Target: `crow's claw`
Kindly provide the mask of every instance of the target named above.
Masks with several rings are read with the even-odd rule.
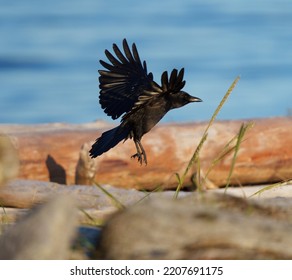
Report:
[[[147,165],[147,159],[145,155],[143,154],[145,153],[137,153],[133,155],[132,154],[131,158],[138,158],[138,163],[139,161],[140,165],[142,165],[144,161],[145,165]]]

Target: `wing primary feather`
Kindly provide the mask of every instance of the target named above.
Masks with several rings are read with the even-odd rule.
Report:
[[[170,76],[169,83],[169,87],[170,89],[174,89],[177,79],[177,69],[173,69]]]
[[[133,51],[134,58],[138,64],[142,67],[142,64],[140,59],[139,54],[136,47],[135,43],[133,43],[132,48],[132,53]],[[147,71],[147,66],[146,68],[146,73]],[[146,64],[146,63],[144,60],[145,64]],[[144,69],[145,71],[145,68]]]
[[[114,72],[102,70],[97,71],[99,72],[99,74],[105,77],[120,78],[124,78],[127,77],[123,74],[121,74]]]
[[[121,62],[116,59],[108,50],[105,50],[105,53],[107,57],[114,66],[120,66],[121,64]]]
[[[108,63],[102,60],[99,61],[102,66],[107,69],[111,71],[114,71],[115,67],[112,65],[111,65]],[[103,70],[98,70],[101,71]]]
[[[184,68],[182,68],[179,72],[179,73],[177,77],[177,82],[180,83],[183,81],[184,72]]]
[[[143,68],[145,72],[146,74],[147,72],[147,66],[146,61],[143,61]]]
[[[129,62],[134,63],[135,63],[135,61],[133,57],[128,44],[125,38],[123,41],[123,45],[124,51],[126,56],[129,61]]]
[[[127,60],[120,50],[116,44],[113,44],[113,49],[115,53],[122,63],[126,64],[127,63],[129,62]]]
[[[168,87],[168,72],[166,71],[164,71],[161,77],[161,83],[163,91],[167,91]]]

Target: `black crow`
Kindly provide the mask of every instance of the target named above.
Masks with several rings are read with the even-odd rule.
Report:
[[[169,110],[181,107],[191,102],[198,102],[202,101],[200,98],[192,96],[182,90],[185,84],[183,79],[184,71],[183,67],[178,73],[178,69],[173,69],[169,78],[166,70],[161,76],[161,85],[158,85],[153,79],[153,73],[147,73],[146,61],[141,62],[135,43],[132,46],[132,52],[126,40],[124,38],[123,45],[124,54],[115,43],[113,49],[115,56],[105,49],[105,54],[110,63],[100,60],[101,65],[108,70],[99,70],[100,95],[99,100],[101,106],[105,113],[115,119],[119,118],[123,114],[120,125],[103,133],[96,141],[89,152],[91,157],[94,158],[106,152],[118,144],[121,140],[133,139],[137,152],[132,157],[137,158],[139,162],[147,164],[147,160],[146,153],[142,145],[141,140],[142,136],[153,128],[163,117]]]

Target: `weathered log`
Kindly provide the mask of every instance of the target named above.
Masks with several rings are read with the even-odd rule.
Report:
[[[115,207],[116,209],[123,208],[123,205],[128,206],[144,198],[147,194],[133,189],[131,190],[125,190],[120,188],[116,188],[108,185],[100,186],[93,186],[71,185],[69,186],[56,183],[28,180],[20,180],[16,179],[8,182],[7,185],[0,189],[0,206],[23,208],[30,208],[36,204],[40,204],[48,200],[50,197],[58,195],[69,195],[75,198],[78,203],[78,207],[82,209],[92,208],[101,210],[105,210],[109,208]]]
[[[79,224],[96,226],[101,226],[104,222],[106,220],[116,212],[119,210],[116,207],[112,206],[113,207],[108,207],[101,210],[92,208],[86,209],[79,209],[78,214],[78,222]],[[11,224],[22,220],[29,212],[30,214],[31,209],[26,209],[28,208],[22,209],[18,208],[2,207],[0,210],[0,220],[3,224],[0,224],[0,230],[2,233],[2,226],[4,229],[7,224]]]
[[[140,166],[136,160],[130,158],[135,149],[132,141],[128,140],[96,159],[96,173],[95,180],[99,183],[112,185],[125,188],[152,189],[159,187],[164,188],[173,188],[177,186],[177,180],[175,173],[182,174],[202,136],[207,124],[203,123],[175,124],[163,124],[156,127],[143,138],[143,145],[147,152],[148,160],[148,166]],[[102,132],[111,127],[103,123],[94,123],[90,124],[78,125],[54,124],[29,126],[25,125],[0,125],[0,131],[9,135],[19,152],[20,162],[20,178],[48,181],[70,184],[74,183],[80,148],[86,142],[93,142]],[[292,118],[253,119],[255,125],[246,135],[241,145],[233,174],[231,178],[231,184],[241,185],[250,184],[268,183],[291,179],[292,175]],[[210,128],[207,139],[200,154],[201,171],[206,172],[223,148],[238,132],[241,124],[247,120],[239,120],[235,121],[218,121]],[[233,155],[231,152],[218,164],[213,168],[207,177],[217,186],[222,186],[226,183]],[[188,174],[184,183],[191,184],[191,178],[196,171],[196,166]]]
[[[237,259],[292,259],[292,245],[291,236],[292,232],[291,221],[291,199],[286,199],[288,207],[284,209],[276,207],[266,207],[264,201],[259,204],[247,200],[226,195],[217,195],[211,192],[207,192],[203,195],[198,193],[179,200],[157,198],[153,198],[116,214],[108,220],[102,231],[98,251],[100,259]]]
[[[21,260],[64,259],[68,259],[70,256],[70,248],[73,240],[76,235],[77,217],[77,210],[75,200],[68,196],[56,196],[43,205],[34,209],[20,221],[16,224],[8,227],[0,237],[0,260],[15,259]]]
[[[121,208],[127,207],[149,197],[157,196],[162,197],[174,197],[176,192],[170,191],[145,193],[134,189],[127,189],[117,188],[109,185],[97,186],[73,185],[69,186],[51,182],[36,181],[32,180],[15,179],[10,181],[4,187],[0,188],[0,203],[2,207],[29,208],[47,201],[51,196],[62,195],[64,196],[69,195],[75,197],[78,207],[86,211],[81,211],[83,214],[89,209],[97,219],[102,219],[111,213]],[[271,186],[248,186],[241,188],[236,187],[225,189],[219,189],[213,190],[214,192],[230,194],[234,196],[239,196],[244,198],[251,197],[258,199],[279,197],[292,198],[292,180],[288,183],[275,186],[272,189]],[[0,219],[9,221],[13,220],[15,216],[13,210],[9,210],[0,212]],[[192,193],[181,191],[178,197],[183,197]]]

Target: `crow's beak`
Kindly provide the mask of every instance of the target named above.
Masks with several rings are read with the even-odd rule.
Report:
[[[189,102],[202,102],[202,100],[200,98],[191,96],[190,95]]]

